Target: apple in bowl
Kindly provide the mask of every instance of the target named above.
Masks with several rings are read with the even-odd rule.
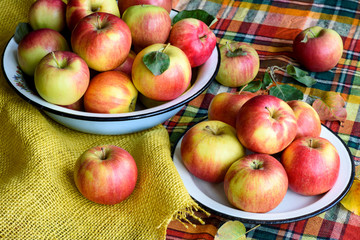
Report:
[[[294,112],[286,102],[274,96],[268,95],[258,95],[245,102],[238,112],[236,120],[236,129],[238,137],[243,146],[252,151],[258,153],[275,154],[285,149],[294,139],[297,133],[297,123]]]

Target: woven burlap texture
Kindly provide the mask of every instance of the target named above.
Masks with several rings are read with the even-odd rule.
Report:
[[[171,220],[185,218],[199,207],[188,194],[172,161],[168,131],[161,124],[149,130],[127,135],[111,136],[86,134],[71,130],[55,122],[49,118],[41,111],[19,97],[7,83],[2,70],[0,82],[0,196],[0,238],[9,239],[141,239],[153,240],[165,238],[167,225]],[[73,170],[75,162],[82,152],[91,147],[104,144],[110,144],[122,147],[130,152],[136,161],[139,173],[136,188],[130,197],[121,203],[112,206],[96,204],[84,198],[76,188],[73,178]],[[1,52],[3,52],[7,42],[14,33],[17,23],[27,21],[27,11],[32,1],[20,1],[0,0]],[[1,64],[6,64],[2,59]]]

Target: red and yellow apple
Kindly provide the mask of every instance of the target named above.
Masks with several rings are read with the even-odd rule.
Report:
[[[138,53],[133,63],[132,72],[132,80],[135,86],[138,90],[141,93],[146,97],[158,101],[167,101],[175,99],[183,93],[187,89],[191,82],[192,70],[188,58],[182,50],[172,45],[160,44],[154,44],[147,47]],[[169,56],[170,63],[167,69],[163,73],[156,75],[151,71],[148,68],[144,63],[144,55],[159,51]]]
[[[71,37],[71,45],[74,52],[84,59],[90,68],[100,72],[114,69],[124,62],[129,54],[132,42],[130,30],[124,21],[120,18],[112,14],[100,12],[96,12],[81,19],[72,32]]]
[[[65,29],[66,25],[66,4],[61,0],[38,0],[33,3],[29,9],[28,15],[29,19],[29,23],[34,31],[41,28],[49,28],[60,32]]]
[[[89,86],[84,95],[84,105],[85,111],[89,112],[100,113],[120,113],[131,112],[135,110],[138,93],[131,80],[126,74],[116,71],[108,71],[99,73],[92,78],[90,82]]]
[[[335,146],[327,139],[320,137],[300,137],[302,138],[295,139],[283,152],[281,156],[281,162],[284,167],[289,179],[289,188],[295,192],[304,195],[310,196],[322,194],[330,190],[335,183],[339,174],[340,158]]]
[[[215,95],[213,99],[212,99],[208,108],[208,120],[217,120],[222,121],[236,128],[236,120],[237,114],[242,105],[251,98],[256,96],[257,94],[245,91],[241,91],[236,93],[225,92]]]
[[[153,5],[162,7],[167,10],[167,11],[169,14],[172,8],[172,0],[118,0],[118,5],[120,12],[120,14],[123,14],[128,7],[135,5]]]
[[[216,45],[216,36],[205,23],[200,20],[193,18],[185,18],[175,23],[172,27],[170,33],[169,39],[169,43],[180,48],[180,49],[184,51],[188,58],[192,67],[196,67],[201,65],[207,61],[211,55]]]
[[[69,29],[71,31],[75,28],[76,24],[83,18],[96,12],[103,12],[112,14],[118,17],[120,17],[120,13],[117,4],[116,0],[68,0],[67,2],[66,15],[66,22]]]
[[[59,105],[69,105],[74,103],[81,99],[88,87],[90,79],[90,74],[88,66],[83,59],[74,53],[69,51],[56,51],[50,53],[43,57],[35,69],[34,78],[35,87],[39,95],[48,102]]]
[[[310,71],[317,72],[321,72],[328,71],[337,65],[343,53],[343,42],[341,37],[335,30],[323,28],[319,26],[314,26],[306,29],[302,31],[297,35],[293,41],[293,52],[294,56],[300,64]]]
[[[288,178],[284,168],[278,160],[272,156],[267,154],[250,154],[236,161],[231,165],[226,174],[224,180],[224,189],[226,197],[232,205],[244,211],[258,213],[265,213],[272,210],[278,206],[285,197],[288,187]]]
[[[132,50],[130,50],[130,51],[124,62],[113,70],[118,71],[120,71],[126,74],[131,78],[131,74],[132,68],[133,63],[136,56],[136,53]]]
[[[70,49],[66,40],[60,33],[52,29],[45,28],[41,29],[35,30],[27,34],[20,42],[18,46],[17,53],[17,58],[19,65],[21,69],[26,75],[33,76],[35,69],[37,65],[44,56],[53,51],[68,51]]]
[[[104,145],[102,146],[92,147],[84,152],[76,161],[74,169],[74,180],[77,188],[82,195],[89,200],[100,204],[113,205],[121,202],[129,197],[135,189],[138,173],[136,162],[129,152],[120,147],[112,145]]]
[[[260,65],[259,57],[256,50],[250,45],[246,43],[240,42],[231,42],[233,43],[228,43],[220,47],[220,58],[221,58],[219,70],[217,75],[216,80],[221,84],[228,87],[238,87],[243,86],[254,80],[258,73]]]
[[[205,121],[198,123],[192,127],[185,133],[181,143],[181,159],[188,171],[195,176],[205,181],[216,183],[223,181],[226,172],[232,163],[245,155],[245,150],[237,138],[235,129],[231,126],[223,122],[214,120],[215,121]]]
[[[236,120],[236,129],[238,137],[243,146],[254,152],[260,153],[273,154],[280,152],[288,146],[294,139],[297,133],[297,124],[294,112],[286,102],[274,96],[268,95],[258,95],[245,102],[238,112]]]
[[[168,39],[171,27],[171,19],[169,13],[163,8],[158,6],[150,5],[135,5],[128,8],[127,9],[122,16],[122,18],[129,27],[131,32],[132,42],[135,51],[138,52],[142,49],[150,45],[158,43],[165,43]]]
[[[320,136],[321,128],[321,123],[320,118],[318,114],[314,108],[309,104],[303,101],[299,100],[293,100],[287,102],[289,106],[293,109],[296,118],[297,124],[297,133],[296,138],[302,137],[303,136],[318,137]]]

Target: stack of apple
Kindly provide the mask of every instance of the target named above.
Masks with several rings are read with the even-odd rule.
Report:
[[[208,120],[196,124],[185,133],[181,145],[181,155],[183,163],[190,173],[203,180],[214,183],[219,183],[223,181],[223,185],[226,197],[232,205],[244,211],[265,213],[278,206],[285,196],[289,188],[296,193],[309,196],[322,194],[330,190],[336,182],[339,171],[340,158],[336,149],[326,138],[320,137],[321,123],[318,115],[311,105],[299,100],[294,100],[286,102],[274,96],[268,95],[257,95],[249,92],[231,93],[227,92],[216,95],[210,103],[208,111]]]
[[[134,111],[139,95],[146,105],[146,101],[155,102],[164,102],[176,99],[190,87],[193,68],[200,66],[209,58],[216,45],[216,38],[214,34],[204,22],[195,18],[184,18],[172,25],[170,15],[172,0],[118,0],[104,0],[100,1],[88,0],[69,0],[66,5],[62,0],[36,0],[29,10],[29,24],[32,28],[30,32],[23,37],[18,46],[17,56],[19,65],[24,73],[33,78],[37,93],[45,100],[53,104],[64,106],[72,109],[98,113],[121,113]]]

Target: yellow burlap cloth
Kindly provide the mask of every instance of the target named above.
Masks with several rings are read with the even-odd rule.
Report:
[[[172,162],[168,132],[164,127],[160,125],[146,131],[122,136],[107,136],[87,134],[68,129],[50,119],[36,108],[19,97],[7,83],[2,71],[0,83],[0,238],[9,239],[140,239],[154,240],[165,238],[167,225],[171,220],[186,218],[187,214],[192,214],[198,207],[188,194]],[[103,144],[112,144],[122,147],[130,152],[136,161],[139,173],[136,188],[130,197],[121,203],[112,206],[96,204],[84,198],[77,189],[73,180],[73,169],[75,162],[82,152],[91,147]],[[12,36],[19,21],[26,21],[27,11],[32,1],[20,1],[0,0],[1,53],[3,53],[6,43]]]

